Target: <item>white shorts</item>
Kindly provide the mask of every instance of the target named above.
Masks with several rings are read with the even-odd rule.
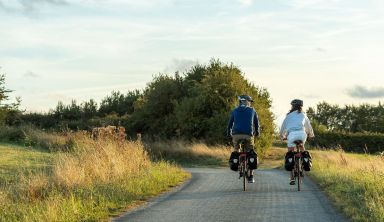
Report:
[[[296,147],[296,144],[293,142],[299,140],[303,141],[303,144],[305,144],[307,137],[307,133],[306,135],[305,131],[293,131],[289,133],[287,137],[287,143],[288,147]]]

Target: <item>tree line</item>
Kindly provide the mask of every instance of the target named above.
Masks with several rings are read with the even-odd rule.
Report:
[[[243,94],[247,94],[253,97],[255,101],[253,105],[259,114],[262,135],[255,143],[260,148],[265,148],[270,146],[272,142],[274,129],[270,95],[266,89],[257,86],[247,80],[241,70],[233,64],[225,64],[218,60],[212,60],[206,65],[197,64],[185,73],[181,74],[177,72],[172,75],[160,74],[154,77],[143,90],[135,90],[124,93],[115,91],[101,100],[99,104],[93,99],[80,103],[73,101],[69,104],[58,103],[55,108],[46,113],[21,113],[17,116],[12,116],[12,121],[8,121],[10,125],[31,124],[43,129],[69,130],[89,130],[93,127],[109,125],[117,125],[124,126],[128,134],[133,137],[138,132],[155,139],[172,139],[177,138],[189,140],[201,140],[211,143],[223,143],[225,139],[225,131],[230,112],[238,105],[237,96]]]
[[[321,129],[329,131],[338,132],[358,133],[367,132],[384,133],[384,107],[379,101],[379,105],[364,104],[356,106],[357,105],[346,105],[341,107],[338,105],[332,105],[326,102],[321,102],[314,108],[310,107],[307,111],[308,117],[313,121],[314,125]]]
[[[308,141],[312,146],[328,148],[341,148],[347,151],[371,153],[382,152],[384,151],[384,106],[380,103],[377,105],[364,104],[358,105],[346,105],[344,106],[334,105],[324,102],[320,102],[315,108],[311,107],[307,110],[307,116],[311,119],[315,132],[315,138]]]

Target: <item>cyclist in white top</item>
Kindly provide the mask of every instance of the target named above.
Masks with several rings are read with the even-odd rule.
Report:
[[[281,127],[280,132],[280,136],[282,140],[287,140],[288,150],[286,157],[285,167],[287,171],[292,171],[293,165],[290,161],[296,146],[295,141],[300,140],[302,141],[302,145],[300,146],[300,150],[304,156],[308,157],[309,162],[303,164],[309,164],[304,167],[305,170],[310,170],[311,165],[310,154],[305,149],[304,145],[308,137],[314,137],[314,132],[310,122],[306,114],[302,112],[303,105],[303,101],[298,99],[294,99],[291,103],[291,109],[285,118]],[[295,181],[292,175],[291,178],[290,184],[294,185]]]

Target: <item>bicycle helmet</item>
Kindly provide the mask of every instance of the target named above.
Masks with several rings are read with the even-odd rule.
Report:
[[[246,101],[253,102],[253,101],[252,97],[251,97],[247,95],[240,95],[239,97],[238,95],[238,100],[241,101]]]
[[[291,105],[296,107],[297,106],[303,106],[303,100],[297,99],[295,99],[291,101]]]

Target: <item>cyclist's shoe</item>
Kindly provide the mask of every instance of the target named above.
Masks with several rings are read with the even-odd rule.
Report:
[[[248,183],[254,183],[255,181],[253,175],[252,175],[248,177]]]
[[[291,185],[295,185],[295,179],[292,179],[291,177],[289,185],[290,184]]]
[[[243,172],[239,172],[239,177],[242,177],[243,176]]]

